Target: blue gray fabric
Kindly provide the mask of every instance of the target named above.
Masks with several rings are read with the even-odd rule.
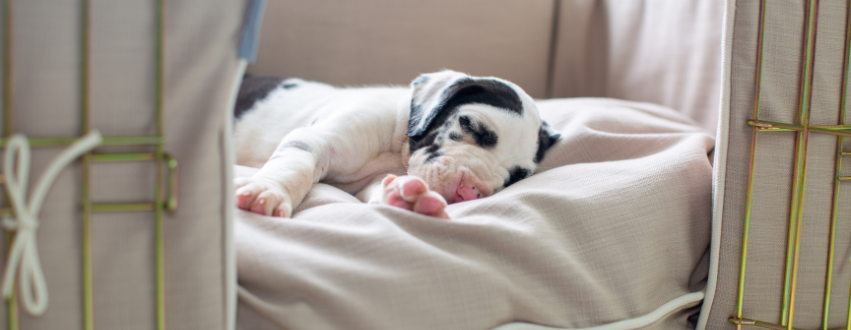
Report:
[[[250,63],[255,62],[259,46],[259,42],[262,18],[266,3],[266,0],[251,0],[247,10],[238,52],[239,57],[246,60]]]

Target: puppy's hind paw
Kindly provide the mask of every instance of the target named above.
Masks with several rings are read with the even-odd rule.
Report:
[[[446,219],[450,219],[445,210],[447,203],[445,199],[437,193],[429,190],[427,185],[422,179],[412,176],[402,176],[398,177],[391,174],[382,181],[383,191],[381,202],[383,204],[398,207],[421,214]]]
[[[234,180],[236,189],[235,191],[237,207],[244,210],[263,215],[269,215],[279,217],[291,217],[293,208],[291,200],[282,188],[276,183],[254,178],[239,178]]]

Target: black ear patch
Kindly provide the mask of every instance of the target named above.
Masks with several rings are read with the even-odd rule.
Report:
[[[538,149],[535,156],[533,160],[536,163],[540,163],[543,159],[547,150],[560,138],[561,134],[557,132],[549,126],[547,122],[542,122],[542,126],[539,130]]]
[[[486,104],[522,116],[523,112],[522,102],[518,94],[509,86],[502,82],[492,79],[477,79],[469,77],[465,77],[456,80],[450,85],[433,96],[439,98],[436,103],[431,100],[422,100],[418,102],[416,97],[412,98],[411,105],[411,110],[407,135],[412,146],[418,142],[428,132],[442,124],[462,105],[472,103]],[[428,78],[419,77],[411,85],[415,87],[428,81]],[[427,108],[425,104],[434,105]]]

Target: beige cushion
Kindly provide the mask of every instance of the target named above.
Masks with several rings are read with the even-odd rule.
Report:
[[[231,200],[227,143],[225,139],[227,103],[237,72],[236,45],[246,5],[245,1],[165,1],[165,69],[165,150],[179,161],[179,209],[165,216],[165,236],[166,326],[171,329],[224,329],[231,320],[226,304],[233,296],[227,289],[235,280],[229,277],[226,262],[229,236]],[[14,132],[33,137],[72,137],[80,134],[80,3],[43,0],[15,1],[13,50]],[[92,126],[108,137],[151,135],[155,133],[154,72],[154,2],[93,2],[91,5],[91,98]],[[95,329],[155,328],[154,212],[124,212],[120,213],[96,213],[92,220],[92,243],[94,299],[94,325]],[[40,217],[37,240],[49,292],[49,304],[45,315],[36,318],[20,310],[20,329],[82,329],[81,167],[78,162],[61,172],[47,196]],[[95,163],[92,173],[92,195],[94,202],[153,202],[155,170],[153,162]],[[30,182],[31,186],[61,148],[34,148]],[[98,151],[151,152],[153,147],[98,148]],[[7,325],[6,304],[0,310],[0,324]],[[0,243],[0,255],[5,256],[6,241]]]
[[[446,221],[387,206],[358,203],[354,197],[326,184],[315,185],[292,219],[273,218],[242,211],[237,211],[236,241],[238,257],[239,289],[238,329],[488,329],[504,325],[508,329],[523,329],[534,324],[560,328],[578,328],[607,324],[644,316],[673,300],[697,291],[697,298],[678,305],[649,324],[651,329],[685,329],[704,288],[709,238],[711,165],[707,155],[715,141],[682,115],[661,106],[607,99],[544,100],[538,104],[543,117],[564,136],[547,154],[538,173],[490,197],[448,206],[447,212],[454,220]],[[251,169],[238,166],[239,175],[250,175]]]

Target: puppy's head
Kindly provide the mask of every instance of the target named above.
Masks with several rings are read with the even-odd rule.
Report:
[[[431,190],[439,192],[450,204],[488,196],[534,173],[547,150],[560,136],[541,120],[533,99],[513,83],[493,77],[474,77],[448,70],[419,76],[411,84],[412,93],[410,118],[407,132],[410,155],[408,162],[408,174],[420,177],[427,182]]]

